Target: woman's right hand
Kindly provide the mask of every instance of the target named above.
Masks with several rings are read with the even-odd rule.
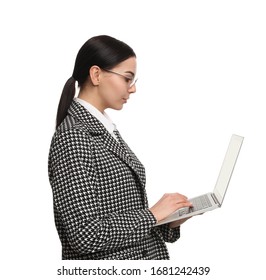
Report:
[[[158,222],[159,222],[174,212],[181,208],[186,207],[192,207],[192,203],[187,200],[187,197],[181,194],[177,193],[167,193],[162,196],[162,197],[156,204],[149,209],[152,213]]]

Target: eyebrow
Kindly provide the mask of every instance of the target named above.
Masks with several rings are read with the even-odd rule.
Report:
[[[135,73],[131,71],[125,71],[125,73],[131,74],[134,78],[135,74]]]

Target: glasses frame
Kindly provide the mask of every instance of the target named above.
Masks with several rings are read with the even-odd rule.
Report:
[[[139,78],[135,77],[133,79],[128,77],[128,76],[125,75],[114,71],[103,68],[101,68],[102,70],[110,73],[115,74],[121,77],[125,78],[125,80],[127,83],[131,80],[133,81],[128,85],[128,89],[129,89],[135,85],[138,79]]]

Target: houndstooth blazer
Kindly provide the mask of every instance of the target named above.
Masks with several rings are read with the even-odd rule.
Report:
[[[81,105],[74,100],[66,117],[53,136],[49,156],[49,178],[53,194],[55,224],[62,244],[62,259],[82,260],[89,259],[95,260],[106,259],[132,260],[141,259],[170,259],[165,242],[174,242],[180,237],[179,228],[171,229],[166,225],[155,227],[156,219],[148,209],[148,204],[145,189],[145,171],[143,166],[120,136],[117,142],[100,122]]]

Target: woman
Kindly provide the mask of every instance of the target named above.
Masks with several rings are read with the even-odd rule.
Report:
[[[179,208],[191,206],[186,197],[178,193],[166,194],[153,206],[149,209],[145,189],[145,171],[143,166],[121,137],[110,119],[105,112],[108,107],[119,111],[127,101],[132,93],[136,92],[136,56],[133,50],[126,44],[114,38],[107,36],[97,36],[90,39],[82,46],[77,55],[72,77],[66,82],[58,107],[56,131],[52,140],[49,157],[49,177],[53,192],[55,222],[62,245],[62,259],[170,259],[165,242],[175,242],[179,237],[179,226],[183,221],[160,226],[154,226],[160,221]],[[76,80],[79,88],[78,98],[74,98]]]

